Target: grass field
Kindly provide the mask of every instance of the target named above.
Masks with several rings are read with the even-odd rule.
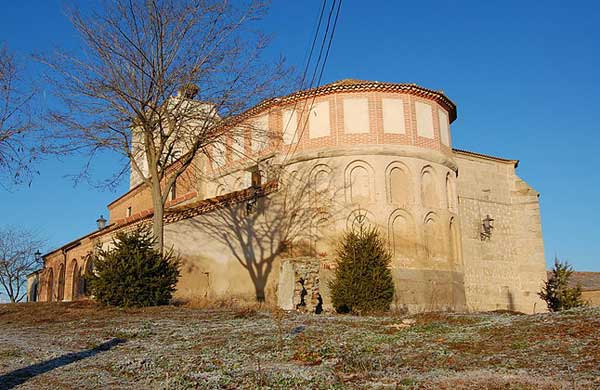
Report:
[[[468,314],[432,313],[409,316],[364,317],[291,313],[267,310],[239,309],[196,309],[181,307],[166,307],[128,310],[103,307],[89,302],[0,305],[0,389],[141,389],[234,388],[329,389],[345,388],[502,389],[600,389],[600,309],[582,309],[550,314],[527,315],[492,313]]]

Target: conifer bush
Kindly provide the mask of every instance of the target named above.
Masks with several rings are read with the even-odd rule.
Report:
[[[113,240],[113,247],[107,250],[100,249],[97,254],[93,256],[94,270],[89,277],[89,284],[91,292],[95,299],[105,304],[122,307],[143,306],[152,306],[168,304],[170,300],[180,274],[179,269],[179,259],[170,251],[162,254],[154,248],[155,240],[150,232],[145,229],[139,229],[130,233],[118,232]]]
[[[559,311],[566,310],[577,307],[585,306],[582,296],[582,291],[580,286],[573,287],[569,287],[568,283],[573,271],[572,267],[566,262],[562,262],[555,258],[555,264],[552,271],[552,275],[545,283],[545,285],[538,294],[547,304],[549,311]]]
[[[356,231],[347,231],[338,245],[335,274],[329,285],[331,293],[332,304],[338,313],[363,313],[388,311],[394,295],[394,285],[391,272],[389,268],[391,261],[391,255],[377,228],[360,226]]]

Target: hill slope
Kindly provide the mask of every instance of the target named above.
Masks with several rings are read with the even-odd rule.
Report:
[[[431,388],[441,389],[474,388],[533,388],[600,388],[600,309],[580,309],[557,314],[520,315],[491,313],[483,314],[445,314],[433,313],[414,316],[366,317],[326,316],[251,310],[214,310],[171,307],[125,310],[107,308],[84,302],[80,303],[47,303],[0,305],[0,388],[38,389],[43,388],[85,389],[104,388],[146,389],[221,388]]]

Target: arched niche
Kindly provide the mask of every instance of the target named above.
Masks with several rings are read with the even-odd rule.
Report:
[[[439,260],[445,256],[445,235],[443,230],[440,225],[439,217],[435,213],[431,212],[426,215],[424,222],[424,229],[425,247],[427,251],[429,260]]]
[[[460,261],[460,240],[457,225],[456,218],[452,217],[449,222],[449,232],[450,248],[450,252],[451,260],[454,265],[458,264]]]
[[[283,174],[281,178],[280,183],[285,190],[286,190],[288,194],[293,194],[297,191],[306,188],[308,184],[302,181],[297,170],[290,171],[292,172],[283,171]]]
[[[80,270],[81,276],[81,280],[82,282],[80,288],[80,292],[82,296],[90,296],[91,293],[88,282],[86,278],[87,277],[91,276],[94,270],[94,266],[92,258],[88,257],[84,263],[84,267]]]
[[[240,191],[245,189],[249,187],[251,183],[249,181],[249,174],[248,172],[244,172],[243,171],[242,176],[238,177],[234,182],[233,191]],[[248,177],[247,177],[243,175],[244,173],[248,173]]]
[[[416,239],[413,216],[407,211],[402,209],[398,209],[390,214],[388,225],[388,238],[391,250],[395,257],[397,258],[406,260],[414,257],[416,250]]]
[[[34,277],[31,282],[31,284],[28,291],[28,302],[35,302],[39,300],[39,281],[38,277]]]
[[[328,165],[323,164],[319,164],[313,168],[310,175],[311,179],[311,184],[316,195],[325,194],[329,192],[330,187],[331,169]]]
[[[454,172],[448,172],[446,176],[446,180],[445,184],[446,190],[446,203],[447,209],[451,211],[456,212],[457,206],[457,199],[455,183],[454,176]]]
[[[59,302],[64,300],[65,284],[65,269],[64,264],[61,263],[59,267],[57,289],[57,299]]]
[[[70,270],[71,280],[71,300],[75,300],[77,299],[79,294],[80,276],[80,275],[76,259],[72,259],[71,264]]]
[[[49,302],[53,301],[54,293],[54,273],[52,268],[48,268],[48,273],[47,277],[46,286],[47,295],[46,300]]]
[[[374,177],[372,167],[364,161],[358,160],[352,162],[346,167],[345,174],[345,189],[347,202],[357,204],[364,203],[368,203],[374,200]]]
[[[436,183],[436,176],[435,172],[431,166],[425,166],[421,172],[421,197],[422,205],[427,208],[439,208],[440,206],[438,187]]]
[[[372,213],[367,210],[363,209],[356,209],[351,212],[347,218],[346,223],[346,230],[358,231],[361,225],[366,228],[375,226],[375,220]]]
[[[220,184],[216,187],[215,192],[215,196],[221,196],[225,194],[226,193],[225,186],[222,184]]]
[[[387,199],[389,203],[399,205],[405,206],[413,203],[413,190],[411,173],[408,167],[404,164],[400,162],[392,162],[386,169],[386,187]]]

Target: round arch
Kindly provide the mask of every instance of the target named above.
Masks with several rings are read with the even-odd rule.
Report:
[[[57,300],[60,302],[64,300],[65,286],[65,268],[63,263],[61,263],[59,267],[58,277],[57,284]]]
[[[412,171],[406,163],[399,161],[392,161],[386,168],[385,172],[386,194],[388,203],[395,204],[407,205],[414,202],[413,177]]]
[[[344,182],[346,198],[346,203],[359,203],[363,201],[370,202],[374,200],[375,188],[375,180],[374,171],[371,165],[365,161],[361,160],[354,160],[346,166],[344,174]]]
[[[404,209],[395,209],[390,215],[388,222],[388,241],[391,249],[394,256],[400,256],[404,258],[410,258],[414,257],[416,250],[416,239],[414,219],[410,212]]]
[[[53,301],[54,293],[54,273],[52,268],[48,268],[48,274],[46,283],[47,299],[45,299],[49,302]]]
[[[427,165],[421,170],[420,179],[420,189],[421,203],[424,207],[431,208],[440,208],[440,198],[438,190],[439,187],[437,181],[438,176],[435,169],[431,165]]]
[[[75,300],[77,299],[79,295],[80,275],[76,259],[72,259],[71,264],[71,300]]]

